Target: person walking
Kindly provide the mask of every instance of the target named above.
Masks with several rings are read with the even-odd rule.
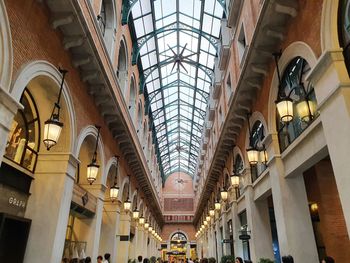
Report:
[[[97,263],[103,263],[103,258],[100,254],[97,258]]]
[[[142,263],[143,257],[140,255],[139,254],[137,261],[138,259],[137,263]]]
[[[107,253],[104,255],[104,259],[103,263],[110,263],[110,255],[111,254]]]
[[[321,262],[322,263],[335,263],[335,260],[331,257],[328,256],[324,258]]]
[[[236,257],[235,262],[236,263],[243,263],[243,259],[240,257]]]
[[[282,263],[294,263],[294,260],[292,256],[290,255],[286,256],[283,256],[282,259]]]

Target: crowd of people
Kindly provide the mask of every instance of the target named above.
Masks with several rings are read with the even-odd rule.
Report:
[[[92,263],[92,261],[90,257],[86,257],[85,259],[80,259],[76,258],[70,259],[64,258],[61,263]],[[206,258],[202,258],[201,260],[197,259],[193,261],[190,259],[182,260],[177,263],[209,263],[209,260]],[[100,254],[97,258],[97,263],[110,263],[110,259],[111,255],[108,253],[106,253],[103,258]],[[254,263],[250,260],[244,260],[240,257],[236,257],[234,262],[231,261],[233,260],[228,260],[224,263]],[[282,256],[282,263],[294,263],[294,258],[290,255],[286,256]],[[322,259],[321,263],[335,263],[335,260],[331,257],[328,256],[323,259]],[[137,261],[137,263],[150,263],[150,260],[147,258],[143,258],[142,256],[138,256]],[[174,263],[172,262],[164,261],[160,258],[158,258],[156,262],[157,263]]]
[[[82,259],[74,258],[70,259],[66,258],[63,258],[62,263],[92,263],[92,261],[91,257],[87,257]],[[100,255],[97,257],[96,262],[99,263],[110,263],[110,259],[111,255],[108,253],[107,253],[103,255],[105,256],[104,257]]]

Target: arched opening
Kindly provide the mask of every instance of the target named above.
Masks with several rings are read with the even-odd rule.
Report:
[[[121,190],[121,200],[122,202],[120,212],[120,219],[118,229],[118,234],[121,238],[117,240],[116,255],[117,253],[117,261],[115,262],[125,262],[129,259],[130,239],[131,219],[131,215],[130,211],[126,211],[124,208],[124,204],[126,200],[130,200],[132,199],[131,192],[131,188],[130,181],[129,177],[125,177],[127,178],[124,178]]]
[[[131,78],[130,86],[129,103],[129,112],[132,120],[134,121],[135,120],[135,116],[137,101],[137,99],[136,94],[137,96],[136,90],[135,79],[133,75]]]
[[[167,253],[169,261],[170,262],[178,262],[185,261],[186,257],[187,247],[188,241],[187,237],[183,232],[179,231],[178,231],[170,235],[169,241],[170,239],[170,248],[168,252]]]
[[[101,227],[99,249],[99,255],[103,255],[107,252],[111,254],[111,262],[116,262],[117,258],[116,249],[117,244],[117,240],[116,236],[118,233],[118,227],[117,223],[119,219],[118,207],[120,203],[119,199],[121,195],[119,190],[118,200],[112,202],[110,196],[110,188],[115,185],[120,186],[120,176],[119,168],[117,165],[117,161],[114,157],[107,173],[106,185],[107,189],[104,196],[103,210]]]
[[[73,139],[71,135],[74,130],[74,114],[67,88],[64,84],[60,106],[60,120],[64,125],[59,139],[56,145],[48,152],[42,141],[42,136],[44,128],[44,122],[51,116],[52,108],[57,99],[62,78],[58,70],[48,63],[35,61],[23,67],[13,85],[12,96],[17,98],[23,107],[14,116],[7,139],[6,148],[0,170],[1,178],[0,183],[4,195],[7,186],[11,187],[12,196],[21,201],[22,205],[19,211],[7,211],[6,206],[2,206],[2,212],[31,220],[30,229],[22,225],[21,235],[17,238],[28,240],[27,244],[22,240],[18,240],[18,256],[23,257],[25,262],[39,262],[53,257],[53,252],[48,250],[38,254],[35,251],[37,247],[54,247],[61,244],[58,248],[59,254],[63,252],[63,238],[56,238],[52,231],[66,222],[68,214],[60,208],[65,201],[65,194],[61,189],[69,189],[72,182],[71,176],[75,174],[70,174],[72,164],[68,162],[68,157],[72,147]],[[57,160],[57,155],[63,158]],[[17,262],[16,257],[11,258]],[[16,227],[16,222],[12,225]],[[24,256],[21,251],[25,252]]]
[[[123,94],[125,94],[128,80],[128,53],[126,45],[124,40],[121,40],[120,42],[118,59],[118,63],[117,72],[116,72],[120,87],[121,90]]]
[[[243,176],[244,174],[244,163],[242,158],[240,154],[236,154],[234,160],[234,170],[235,174],[239,176],[240,178],[239,182],[239,186],[237,192],[236,191],[237,198],[241,196],[243,194],[244,182]]]
[[[305,130],[318,115],[317,108],[317,103],[314,89],[311,83],[306,80],[306,77],[310,70],[310,66],[306,60],[299,56],[293,59],[288,65],[283,74],[280,87],[277,98],[278,101],[287,98],[291,99],[293,106],[292,113],[293,111],[293,118],[287,122],[283,120],[277,111],[276,115],[276,124],[279,140],[281,153]]]
[[[115,14],[113,1],[109,0],[102,0],[101,3],[100,13],[97,16],[97,20],[100,31],[102,35],[108,51],[110,55],[112,54],[112,50],[114,45],[114,39],[116,24],[117,19]]]
[[[137,238],[136,235],[137,235],[136,231],[138,220],[139,219],[136,219],[132,218],[130,227],[130,231],[129,238],[130,236],[129,251],[129,258],[135,258],[139,255],[136,254]],[[132,201],[132,210],[133,212],[136,207],[137,209],[137,198],[138,200],[137,192],[135,192],[131,201]]]
[[[96,231],[99,231],[97,220],[101,219],[95,216],[98,212],[99,207],[98,205],[99,201],[97,197],[98,192],[94,190],[87,178],[87,167],[91,162],[96,150],[96,162],[99,166],[97,177],[94,185],[102,183],[102,178],[104,162],[101,137],[98,138],[98,129],[92,125],[82,130],[82,131],[78,138],[78,145],[77,149],[79,162],[76,171],[75,179],[71,201],[68,221],[65,238],[63,258],[67,258],[72,259],[77,258],[81,258],[85,255],[94,255],[95,235]],[[96,146],[97,139],[98,140],[97,149]]]
[[[263,143],[263,141],[265,137],[265,128],[263,124],[260,120],[257,120],[253,125],[251,130],[251,134],[249,140],[249,147],[254,149],[258,149],[261,150],[261,151],[258,158],[258,163],[253,165],[251,165],[251,174],[252,182],[254,182],[262,173],[267,167],[266,165],[267,161],[267,157],[264,150],[265,150]]]
[[[137,132],[139,135],[139,139],[141,140],[142,136],[141,138],[142,131],[141,133],[142,129],[143,117],[142,111],[142,107],[141,100],[138,104],[137,122],[137,128],[136,126]]]

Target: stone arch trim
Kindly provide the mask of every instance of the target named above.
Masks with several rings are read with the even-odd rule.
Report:
[[[81,130],[79,135],[77,138],[76,144],[73,153],[73,155],[78,159],[81,147],[83,143],[88,136],[92,136],[96,139],[97,138],[97,134],[98,132],[96,127],[92,125],[87,126]],[[101,161],[100,165],[101,173],[101,182],[99,183],[103,183],[103,178],[105,175],[105,160],[104,145],[102,139],[100,135],[98,144],[99,156]]]
[[[235,163],[236,157],[238,155],[240,155],[242,159],[244,167],[246,167],[245,155],[243,155],[241,149],[237,146],[236,145],[233,149],[233,158]]]
[[[323,3],[321,21],[321,45],[322,53],[328,50],[340,49],[339,39],[338,34],[338,14],[339,0],[324,0]]]
[[[108,176],[111,170],[112,169],[113,169],[117,166],[118,162],[116,157],[111,157],[106,164],[105,168],[105,172],[102,178],[102,183],[103,185],[107,185]],[[120,176],[118,176],[117,180],[117,184],[120,185]],[[120,175],[120,171],[119,170],[120,168],[118,167],[118,175]]]
[[[12,40],[9,21],[4,1],[0,1],[0,88],[8,92],[10,89],[12,77],[13,67],[13,55]]]
[[[135,196],[138,203],[139,201],[138,197],[138,192],[136,189],[131,193],[130,194],[130,198],[132,210],[134,207],[134,202]]]
[[[124,47],[124,51],[126,63],[125,68],[124,70],[127,71],[128,69],[128,68],[130,57],[128,53],[128,49],[129,51],[127,44],[127,40],[126,42],[125,37],[123,34],[122,36],[119,43],[118,56],[118,71],[119,69],[119,58],[120,50],[122,47],[122,43]]]
[[[123,202],[122,197],[124,190],[125,187],[130,187],[129,184],[130,183],[129,178],[127,175],[123,180],[121,186],[120,185],[120,190],[118,194],[119,195],[118,200],[121,200],[119,201]],[[129,199],[130,197],[130,192],[129,194]],[[132,200],[131,198],[130,200]]]
[[[252,128],[257,121],[259,121],[263,124],[264,128],[265,138],[268,134],[268,127],[265,119],[262,113],[258,111],[254,111],[256,112],[253,112],[249,119],[249,122],[251,126],[250,129],[252,129]],[[247,130],[245,138],[245,147],[248,148],[249,146],[249,131]]]
[[[292,59],[299,56],[305,59],[308,63],[311,69],[310,72],[312,72],[312,69],[316,66],[317,62],[317,58],[315,53],[309,45],[302,41],[298,41],[290,44],[283,52],[279,60],[279,68],[282,76],[286,68],[289,64]],[[268,106],[268,119],[267,124],[268,134],[276,133],[276,111],[275,102],[277,98],[278,90],[278,80],[277,71],[275,68],[270,86]]]
[[[58,89],[59,89],[62,79],[62,75],[55,66],[48,62],[43,60],[35,60],[23,65],[17,74],[15,79],[11,87],[10,92],[13,98],[18,102],[19,102],[23,92],[26,87],[31,80],[39,76],[43,76],[51,79],[56,84]],[[74,153],[74,149],[76,142],[76,116],[74,106],[68,85],[66,80],[63,85],[62,96],[67,108],[67,112],[69,117],[70,127],[70,134],[71,140],[70,151]]]
[[[179,229],[177,230],[176,230],[170,233],[168,241],[169,240],[170,241],[172,236],[177,233],[180,232],[178,233],[184,234],[188,242],[189,241],[190,241],[188,234],[184,231],[180,229]]]
[[[107,50],[111,57],[113,57],[114,46],[115,40],[114,42],[114,37],[116,32],[117,24],[117,18],[118,20],[115,4],[113,0],[105,0],[106,8],[106,23],[105,34],[103,37]],[[102,7],[102,2],[101,0],[100,11]]]

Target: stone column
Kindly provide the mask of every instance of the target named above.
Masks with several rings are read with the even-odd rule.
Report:
[[[285,174],[282,160],[279,154],[278,138],[278,134],[271,134],[271,142],[268,146],[268,152],[269,156],[272,156],[269,166],[273,201],[280,249],[281,255],[292,255],[295,262],[305,262],[306,258],[308,263],[314,263],[318,262],[318,256],[311,219],[308,206],[308,202],[305,188],[303,176],[299,175],[291,178],[285,178],[284,174]]]
[[[144,236],[143,226],[138,224],[137,231],[137,237],[138,235],[136,246],[136,253],[135,257],[137,258],[140,254],[142,257],[143,253]]]
[[[227,211],[224,211],[222,215],[223,232],[223,236],[221,238],[222,240],[227,239],[229,239],[228,227],[227,222],[228,221],[227,218],[228,218]],[[230,243],[222,243],[223,249],[223,255],[229,255],[230,253]],[[226,208],[226,205],[225,206]]]
[[[10,94],[5,91],[0,87],[0,142],[0,164],[1,164],[5,151],[7,143],[7,141],[9,130],[13,121],[13,119],[19,109],[23,108],[23,106],[13,98]]]
[[[36,169],[35,178],[32,183],[31,188],[32,195],[29,198],[25,217],[32,219],[32,222],[27,245],[24,261],[25,263],[40,262],[45,262],[60,263],[62,258],[65,240],[66,231],[70,209],[73,190],[75,172],[76,166],[78,161],[70,154],[52,153],[43,153],[39,155]]]
[[[105,203],[103,212],[102,221],[100,244],[99,255],[103,255],[106,253],[111,253],[111,262],[117,263],[117,237],[119,224],[120,214],[120,205],[121,205],[119,201],[113,203],[111,202]]]
[[[120,221],[118,233],[117,238],[117,252],[116,250],[117,258],[117,262],[120,263],[127,263],[129,256],[130,231],[131,217],[129,212],[122,212],[120,216]]]
[[[331,161],[344,216],[347,227],[348,234],[350,237],[350,178],[349,174],[350,164],[349,160],[350,138],[349,134],[350,126],[350,80],[345,66],[342,49],[325,51],[319,60],[317,65],[313,69],[310,75],[310,79],[314,85],[316,95],[324,132]]]
[[[101,230],[102,218],[105,192],[106,188],[104,185],[99,184],[94,184],[90,185],[84,185],[84,188],[97,198],[96,211],[95,216],[91,219],[81,219],[81,221],[85,222],[87,226],[84,230],[84,235],[87,242],[87,247],[85,253],[92,258],[97,258],[99,250],[99,245]],[[111,251],[107,252],[111,254]]]
[[[188,240],[188,243],[186,245],[186,258],[189,259],[190,259],[190,244]]]
[[[245,195],[248,226],[251,231],[250,249],[251,257],[251,261],[256,262],[261,258],[268,258],[273,260],[274,258],[272,243],[272,239],[270,222],[269,215],[268,204],[266,199],[259,201],[254,201],[254,190],[250,184],[246,189]]]
[[[232,227],[233,239],[234,245],[233,243],[234,248],[234,252],[235,256],[239,256],[242,257],[243,255],[243,246],[241,241],[239,238],[240,233],[239,233],[241,226],[240,221],[238,215],[238,210],[237,201],[233,201],[231,207],[231,213]]]
[[[217,257],[217,262],[220,262],[222,255],[222,247],[221,236],[220,227],[220,223],[219,218],[216,222],[215,228],[216,234],[216,241]],[[213,256],[216,257],[216,254]]]

